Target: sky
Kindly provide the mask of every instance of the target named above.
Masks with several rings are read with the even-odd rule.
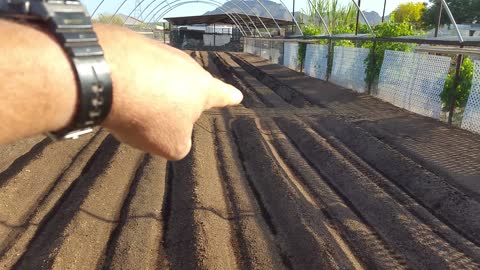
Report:
[[[110,14],[114,13],[121,4],[124,3],[119,12],[127,15],[132,11],[135,6],[135,1],[141,1],[143,0],[104,0],[102,4],[95,14],[110,13]],[[215,6],[199,3],[190,4],[181,6],[167,14],[166,17],[187,16],[200,15],[215,8]],[[361,0],[361,10],[374,11],[381,15],[383,8],[384,0]],[[387,0],[386,11],[386,15],[390,14],[400,3],[415,2],[427,2],[427,0]],[[141,6],[146,10],[142,16],[145,17],[149,12],[152,9],[164,0],[144,0]],[[84,0],[83,2],[91,14],[102,0]],[[295,10],[298,11],[302,9],[306,9],[309,0],[295,0]],[[293,0],[283,0],[283,1],[290,11],[292,10],[292,6]],[[343,4],[347,4],[352,0],[339,0]],[[219,2],[224,2],[227,0],[216,0]],[[280,0],[274,0],[275,2],[280,3]],[[146,9],[151,2],[150,8]],[[175,0],[167,0],[171,2]]]

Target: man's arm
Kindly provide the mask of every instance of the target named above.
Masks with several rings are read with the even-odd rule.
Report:
[[[73,71],[66,55],[53,38],[44,32],[29,26],[0,19],[0,124],[0,144],[11,142],[18,139],[62,128],[67,125],[73,116],[76,99],[76,84]]]
[[[233,87],[215,79],[186,54],[169,46],[165,46],[124,28],[105,25],[95,25],[95,29],[111,70],[113,86],[113,103],[112,110],[102,125],[108,129],[120,140],[148,152],[164,156],[170,159],[181,159],[190,151],[193,124],[204,110],[211,108],[238,104],[242,98],[241,93]],[[56,42],[53,37],[40,29],[36,29],[29,25],[25,25],[0,19],[0,82],[0,144],[7,143],[29,136],[60,129],[68,124],[73,115],[77,97],[76,85],[73,72],[67,56]]]

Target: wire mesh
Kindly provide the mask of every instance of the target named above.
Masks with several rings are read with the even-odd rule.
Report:
[[[440,118],[442,106],[440,95],[443,89],[450,66],[451,57],[395,51],[386,50],[384,59],[380,75],[377,96],[382,99],[395,105],[416,113],[438,119]]]
[[[311,44],[307,44],[304,65],[304,72],[306,75],[324,80],[326,80],[327,75],[328,55],[328,45]]]
[[[271,47],[270,60],[272,63],[279,64],[283,63],[284,47],[284,45],[282,41],[279,41],[271,40]]]
[[[355,48],[335,46],[334,51],[334,57],[332,70],[330,78],[332,82],[343,87],[348,88],[361,93],[365,92],[367,88],[365,81],[365,72],[366,68],[365,61],[369,53],[369,49],[361,48]]]
[[[271,56],[271,44],[269,40],[263,40],[262,38],[261,43],[261,52],[260,56],[265,59],[270,60]]]
[[[298,46],[299,46],[297,42],[285,42],[284,45],[284,54],[283,65],[291,69],[296,70],[298,67]]]
[[[474,68],[473,75],[471,92],[466,106],[463,118],[461,127],[463,128],[480,134],[480,61],[474,61]]]

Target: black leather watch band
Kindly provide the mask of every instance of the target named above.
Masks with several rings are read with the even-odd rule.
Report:
[[[112,82],[109,68],[104,58],[104,53],[98,42],[97,36],[93,30],[91,20],[84,6],[77,0],[2,0],[7,2],[7,5],[0,6],[0,10],[3,15],[28,19],[40,19],[46,23],[50,31],[56,38],[69,56],[76,77],[78,92],[77,103],[73,119],[68,126],[58,131],[48,134],[55,139],[64,138],[75,138],[85,132],[77,132],[73,135],[69,134],[73,131],[90,127],[99,124],[107,117],[112,105]]]

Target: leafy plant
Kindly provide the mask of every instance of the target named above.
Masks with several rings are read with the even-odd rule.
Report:
[[[451,105],[453,99],[455,99],[455,107],[460,108],[466,106],[472,85],[472,81],[474,65],[473,61],[468,58],[465,58],[460,68],[459,79],[458,84],[456,88],[454,87],[455,73],[454,69],[448,74],[443,91],[440,95],[443,104],[445,109],[449,109]]]
[[[369,55],[365,61],[366,65],[366,83],[370,85],[375,84],[378,80],[385,53],[385,50],[404,51],[410,51],[410,45],[405,43],[385,42],[378,41],[375,45],[375,50],[373,50],[374,42],[368,41],[363,44],[362,47],[371,49]],[[405,22],[401,23],[395,23],[393,18],[385,23],[375,25],[373,29],[377,37],[393,37],[414,35],[415,31],[411,25]]]
[[[297,56],[298,64],[300,68],[300,71],[303,71],[304,62],[306,53],[306,49],[307,45],[308,44],[299,42],[298,45],[298,52]]]
[[[316,26],[312,24],[313,25],[307,25],[303,26],[303,29],[302,29],[304,36],[316,36],[321,34],[322,33],[321,29],[320,29]]]

